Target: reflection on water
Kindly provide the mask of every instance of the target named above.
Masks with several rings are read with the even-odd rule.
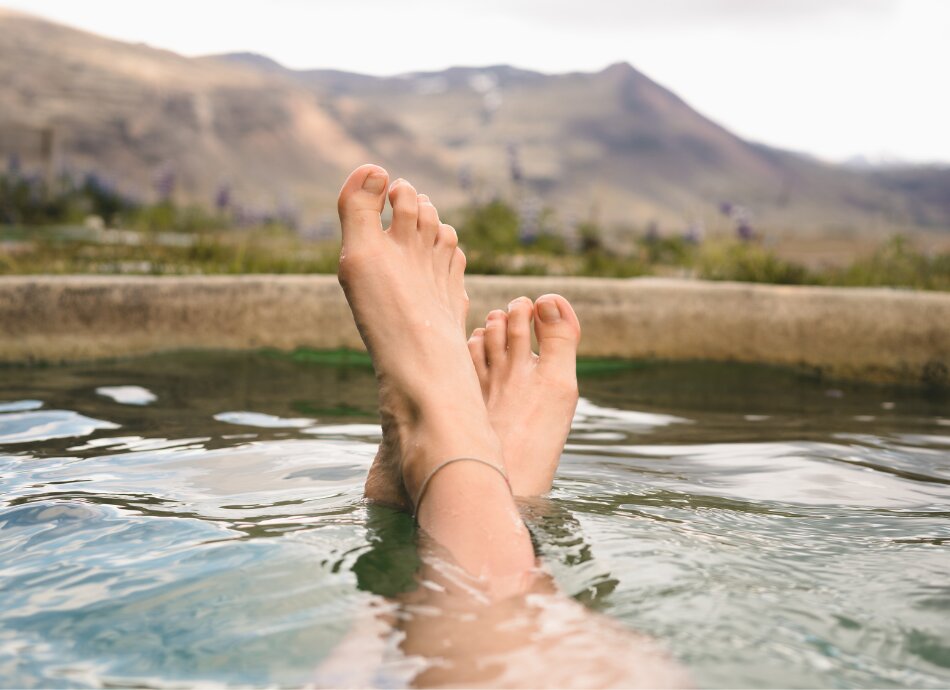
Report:
[[[128,385],[123,386],[104,386],[96,389],[97,394],[110,398],[117,403],[131,405],[148,405],[156,400],[156,396],[150,391],[140,386]]]
[[[11,444],[36,442],[67,437],[79,437],[91,434],[100,429],[116,429],[117,425],[102,420],[89,418],[72,411],[54,410],[42,410],[13,413],[6,413],[0,416],[0,444]],[[22,403],[35,401],[14,401],[11,406]]]
[[[264,355],[226,354],[158,357],[104,365],[0,371],[0,678],[5,686],[163,685],[204,681],[239,685],[297,685],[313,681],[316,669],[349,630],[387,597],[412,589],[418,563],[412,522],[407,516],[360,504],[361,483],[379,439],[373,376],[364,368],[331,367]],[[582,401],[553,494],[522,505],[539,549],[562,587],[582,602],[663,641],[704,686],[948,686],[950,677],[950,408],[947,398],[877,387],[831,387],[781,372],[745,367],[670,365],[645,367],[582,379]],[[364,663],[349,680],[394,685],[405,680],[409,662],[388,648],[370,671]]]

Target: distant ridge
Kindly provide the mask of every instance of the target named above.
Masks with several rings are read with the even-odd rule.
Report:
[[[205,59],[225,61],[240,65],[245,65],[256,69],[268,71],[282,72],[288,69],[272,58],[257,53],[249,52],[237,52],[218,55],[208,55]]]

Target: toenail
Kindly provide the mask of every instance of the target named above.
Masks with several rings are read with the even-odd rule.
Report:
[[[515,305],[522,303],[526,299],[528,298],[524,297],[518,297],[510,302],[508,305],[508,311],[510,312]]]
[[[378,194],[382,192],[385,186],[386,180],[386,176],[379,173],[370,173],[366,178],[362,186],[363,190],[374,194]]]
[[[541,321],[545,323],[555,323],[559,321],[561,317],[558,306],[554,300],[546,300],[538,302],[538,310]]]
[[[390,191],[394,190],[395,188],[401,184],[405,183],[405,180],[402,178],[397,178],[390,186]]]

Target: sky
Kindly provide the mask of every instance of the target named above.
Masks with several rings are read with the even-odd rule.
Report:
[[[839,162],[859,155],[874,162],[950,163],[950,39],[950,0],[403,0],[335,0],[2,0],[0,4],[121,40],[145,43],[191,56],[244,50],[264,54],[292,68],[332,68],[378,75],[504,63],[545,72],[596,71],[625,60],[678,95],[703,114],[745,138]]]

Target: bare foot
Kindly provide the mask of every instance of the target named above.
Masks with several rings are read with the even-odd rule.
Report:
[[[460,332],[468,302],[460,280],[466,263],[453,228],[441,224],[434,206],[405,180],[396,180],[389,189],[388,197],[393,209],[393,225],[384,231],[379,217],[387,196],[388,173],[376,165],[363,165],[351,174],[340,193],[339,208],[343,234],[343,250],[340,260],[340,281],[363,341],[372,358],[380,389],[380,412],[382,416],[387,482],[368,482],[367,492],[389,491],[398,486],[412,497],[431,464],[459,455],[492,456],[497,450],[497,440],[481,432],[477,418],[474,424],[457,424],[483,407],[478,380]]]
[[[464,331],[469,302],[463,283],[466,261],[464,253],[458,247],[458,238],[453,227],[441,223],[437,211],[427,195],[421,194],[415,197],[418,205],[417,228],[423,245],[434,247],[431,252],[433,277],[443,306],[447,308],[453,321]],[[409,511],[414,507],[403,483],[400,454],[401,442],[398,434],[384,433],[383,439],[366,480],[364,494],[368,500]],[[391,432],[394,425],[383,426]],[[341,219],[343,213],[341,193]]]
[[[462,333],[468,303],[462,282],[465,257],[457,247],[457,237],[453,228],[440,223],[436,208],[403,179],[392,183],[388,195],[394,213],[391,227],[383,231],[380,218],[387,196],[388,173],[379,166],[363,165],[352,173],[341,190],[339,204],[343,241],[339,277],[362,338],[373,361],[380,388],[380,406],[384,439],[366,487],[367,498],[402,504],[415,493],[434,464],[456,456],[495,457],[499,451],[497,437],[490,433],[478,382]]]
[[[492,426],[501,441],[506,465],[514,494],[524,496],[538,495],[549,491],[571,425],[578,398],[576,375],[576,353],[580,335],[580,326],[576,315],[567,300],[558,294],[541,296],[534,305],[528,297],[521,297],[509,303],[508,312],[497,310],[490,312],[484,328],[475,329],[468,343]],[[535,355],[531,348],[531,324],[533,320],[541,355]]]

